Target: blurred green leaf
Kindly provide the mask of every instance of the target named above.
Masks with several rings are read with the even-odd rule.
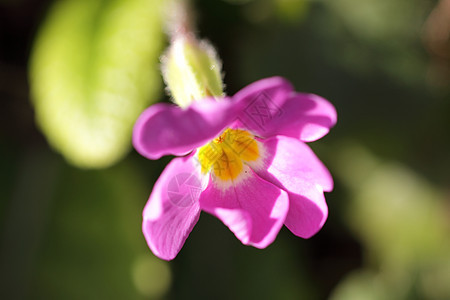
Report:
[[[309,0],[275,0],[275,8],[277,13],[281,20],[284,20],[290,22],[295,22],[303,19],[308,10],[309,6]]]
[[[335,156],[335,174],[350,189],[351,201],[347,209],[346,220],[366,248],[368,265],[361,271],[353,273],[339,284],[332,299],[386,299],[379,294],[387,292],[394,299],[411,299],[412,295],[418,295],[418,299],[447,299],[450,295],[450,291],[443,282],[449,270],[448,257],[450,242],[447,221],[446,203],[444,193],[414,171],[399,163],[382,161],[358,144],[345,141]],[[365,274],[365,272],[373,273],[375,266],[376,274]],[[358,294],[364,294],[365,298]],[[372,286],[371,290],[366,288]]]
[[[379,161],[362,147],[350,143],[343,147],[338,159],[339,164],[338,175],[349,186],[354,198],[349,208],[347,218],[349,224],[364,242],[377,261],[393,267],[405,267],[429,263],[436,258],[445,256],[450,242],[445,224],[446,216],[444,208],[444,197],[442,192],[413,171],[399,163]]]
[[[255,23],[265,22],[269,20],[273,17],[275,17],[279,20],[286,23],[296,23],[303,20],[308,12],[310,4],[310,0],[269,0],[249,1],[227,0],[237,4],[245,4],[243,12],[247,19]]]
[[[420,36],[425,18],[424,10],[428,10],[431,2],[416,0],[399,0],[395,1],[387,0],[322,0],[323,5],[328,8],[331,14],[329,18],[325,19],[323,27],[325,32],[329,31],[346,42],[340,50],[334,49],[329,54],[340,58],[336,61],[344,67],[364,73],[370,72],[377,67],[400,82],[419,83],[423,82],[423,74],[428,59],[421,50],[417,47],[420,42]]]
[[[354,272],[341,282],[333,293],[330,298],[332,300],[368,300],[391,299],[395,299],[388,297],[394,295],[390,295],[380,280],[379,275],[378,277],[373,273],[368,271],[358,272]]]
[[[415,37],[421,29],[423,18],[423,10],[427,4],[419,0],[399,0],[395,1],[387,0],[326,0],[322,2],[334,11],[347,26],[347,28],[356,34],[362,39],[376,43],[383,42],[387,40],[397,39],[408,40]],[[410,5],[412,1],[415,5]]]
[[[121,158],[129,149],[133,123],[139,114],[151,101],[156,99],[160,89],[160,82],[157,65],[163,39],[161,27],[161,1],[131,0],[67,0],[56,2],[41,29],[34,46],[30,68],[30,77],[37,122],[52,146],[63,154],[68,161],[80,167],[95,168],[109,166]]]

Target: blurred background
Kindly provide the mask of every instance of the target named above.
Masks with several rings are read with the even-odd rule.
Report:
[[[287,77],[298,91],[316,93],[330,100],[338,110],[338,123],[328,136],[310,145],[329,168],[335,180],[335,191],[326,195],[330,215],[323,229],[309,241],[297,238],[284,228],[271,246],[263,250],[243,246],[220,221],[204,213],[177,258],[171,262],[160,261],[149,250],[141,232],[141,213],[155,181],[171,157],[149,162],[131,148],[131,130],[135,119],[144,108],[157,101],[168,101],[159,72],[159,56],[167,44],[163,30],[164,15],[159,12],[168,1],[151,0],[0,0],[0,231],[0,299],[373,299],[450,299],[450,0],[198,0],[193,2],[200,36],[208,39],[215,45],[223,63],[227,93],[231,95],[255,80],[276,75]]]

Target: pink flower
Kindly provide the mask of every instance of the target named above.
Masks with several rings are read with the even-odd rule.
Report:
[[[328,101],[316,95],[296,93],[289,82],[282,78],[274,77],[258,81],[241,90],[232,98],[196,100],[186,109],[163,103],[153,105],[142,113],[134,126],[133,143],[138,152],[149,159],[157,159],[165,155],[183,156],[172,160],[158,179],[143,212],[143,232],[149,246],[155,255],[163,259],[170,260],[176,256],[199,218],[200,211],[206,211],[223,221],[243,244],[264,248],[273,242],[284,223],[293,234],[308,239],[320,230],[327,218],[328,211],[323,192],[330,192],[333,188],[333,180],[327,169],[305,143],[317,140],[325,135],[336,122],[336,111]]]

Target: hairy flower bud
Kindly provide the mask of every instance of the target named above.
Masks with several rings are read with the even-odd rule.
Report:
[[[162,58],[162,71],[165,82],[173,98],[174,102],[183,108],[187,106],[194,101],[202,99],[206,97],[219,97],[223,96],[223,86],[221,72],[221,63],[217,56],[213,47],[207,41],[199,41],[191,36],[181,35],[174,38],[170,47]]]

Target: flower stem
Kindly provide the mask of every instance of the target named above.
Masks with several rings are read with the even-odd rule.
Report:
[[[171,42],[178,37],[191,38],[195,35],[194,12],[190,0],[172,0],[167,7],[166,30]]]

